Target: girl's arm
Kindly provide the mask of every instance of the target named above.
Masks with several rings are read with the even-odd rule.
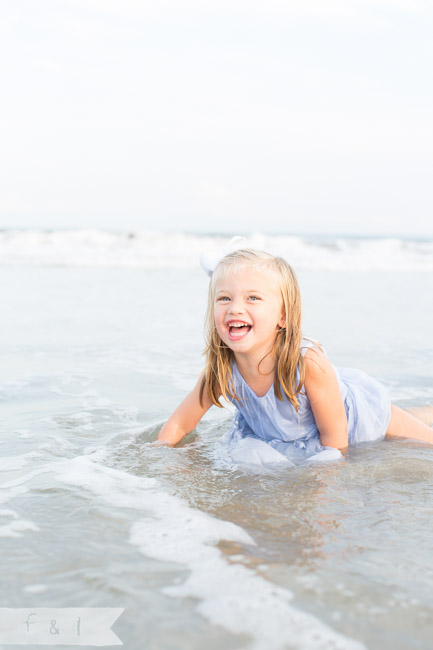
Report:
[[[321,445],[342,449],[346,448],[348,444],[347,418],[338,380],[332,365],[322,351],[310,348],[305,355],[305,380],[304,385],[320,435]]]
[[[203,394],[203,407],[200,403],[200,389],[204,375],[203,372],[194,388],[183,400],[161,429],[158,435],[158,441],[171,445],[174,445],[182,439],[185,435],[193,430],[203,416],[212,405],[212,402],[205,392]]]

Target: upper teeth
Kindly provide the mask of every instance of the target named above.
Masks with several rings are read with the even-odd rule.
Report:
[[[242,327],[248,325],[245,323],[230,323],[230,326],[233,327]]]

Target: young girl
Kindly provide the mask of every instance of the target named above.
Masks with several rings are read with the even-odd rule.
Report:
[[[433,430],[409,412],[390,404],[386,391],[381,384],[363,372],[352,369],[337,369],[331,364],[321,346],[302,335],[300,291],[295,273],[285,260],[261,251],[242,249],[228,254],[220,260],[211,276],[207,315],[206,366],[195,387],[178,407],[160,431],[158,440],[173,446],[194,428],[212,404],[221,407],[220,397],[229,401],[237,408],[233,424],[221,441],[232,459],[242,462],[264,464],[277,462],[291,464],[305,460],[336,459],[348,445],[360,442],[379,440],[386,436],[412,438],[433,444]]]

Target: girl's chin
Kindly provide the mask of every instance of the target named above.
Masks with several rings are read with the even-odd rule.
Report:
[[[251,347],[248,343],[248,341],[232,341],[230,340],[226,342],[227,345],[236,355],[237,353],[242,354],[247,354],[251,351]]]

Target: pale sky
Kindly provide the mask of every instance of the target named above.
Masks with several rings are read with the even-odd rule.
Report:
[[[433,2],[419,0],[0,0],[0,52],[2,59],[0,121],[0,227],[145,229],[227,232],[251,231],[313,233],[407,234],[433,236]]]

